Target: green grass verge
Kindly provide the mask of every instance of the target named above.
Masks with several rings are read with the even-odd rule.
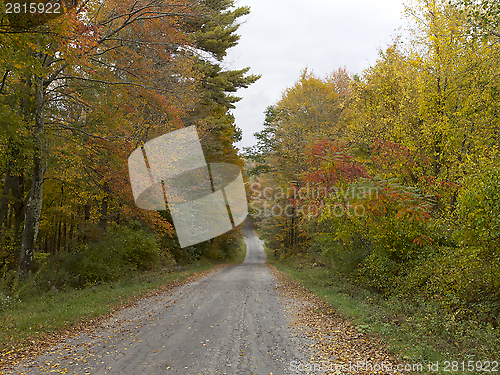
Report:
[[[246,256],[246,244],[243,239],[242,237],[240,240],[239,238],[239,247],[238,251],[235,255],[232,261],[232,263],[234,263],[239,264],[243,262]]]
[[[164,271],[147,272],[140,275],[125,276],[118,282],[100,284],[80,290],[72,289],[61,291],[52,291],[24,298],[12,308],[0,312],[0,354],[18,350],[28,343],[42,341],[50,335],[73,327],[82,322],[101,317],[106,315],[120,307],[128,305],[133,301],[156,290],[160,290],[169,284],[182,281],[199,272],[206,271],[224,262],[201,258],[200,260],[187,265],[175,267],[168,272]],[[241,239],[240,245],[231,263],[240,263],[244,260],[246,248],[244,243]]]
[[[27,340],[37,340],[49,333],[53,333],[64,329],[68,329],[84,320],[97,318],[108,314],[120,306],[128,303],[144,294],[152,291],[172,282],[180,282],[197,272],[212,268],[214,264],[201,260],[198,264],[184,266],[180,272],[163,273],[159,272],[152,272],[133,277],[125,277],[118,282],[98,285],[81,290],[71,289],[64,291],[52,291],[36,296],[30,296],[25,298],[13,308],[6,311],[0,312],[0,319],[3,323],[0,329],[0,352],[12,350]]]
[[[478,325],[473,322],[459,322],[451,321],[443,315],[438,306],[428,305],[417,308],[413,304],[395,297],[387,298],[354,285],[349,280],[328,268],[314,263],[314,259],[303,255],[278,260],[272,251],[265,246],[268,262],[279,270],[289,275],[307,289],[330,304],[341,316],[355,324],[358,330],[381,338],[388,343],[389,349],[399,360],[410,363],[422,363],[425,370],[429,364],[439,362],[439,373],[450,373],[445,371],[446,361],[450,362],[447,370],[456,374],[471,374],[467,369],[469,361],[473,361],[473,368],[477,369],[481,364],[484,368],[485,360],[490,362],[490,371],[494,366],[493,361],[499,363],[495,370],[500,371],[500,331],[491,327]],[[452,361],[459,363],[456,371],[452,371]],[[421,373],[437,373],[425,371]],[[464,366],[465,371],[460,370]]]

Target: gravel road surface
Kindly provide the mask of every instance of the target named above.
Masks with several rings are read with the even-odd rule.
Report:
[[[244,226],[243,232],[247,248],[247,255],[243,264],[229,266],[210,275],[157,296],[142,300],[135,306],[118,312],[93,333],[72,337],[46,353],[6,373],[13,374],[32,373],[36,374],[55,373],[80,374],[127,374],[131,375],[148,374],[287,374],[290,361],[301,357],[298,351],[298,344],[288,328],[287,319],[275,288],[277,281],[265,263],[266,257],[261,242],[250,226]]]

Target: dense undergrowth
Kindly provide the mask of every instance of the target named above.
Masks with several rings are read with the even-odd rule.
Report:
[[[446,268],[457,264],[457,258],[449,254],[441,255],[442,266],[432,267],[426,266],[418,267],[398,283],[392,282],[387,285],[385,294],[367,286],[354,272],[345,272],[337,266],[321,252],[299,253],[288,257],[279,257],[279,253],[266,246],[268,261],[282,271],[290,274],[307,288],[333,306],[341,315],[355,323],[360,331],[383,337],[389,345],[390,350],[402,360],[423,364],[448,361],[499,361],[498,354],[500,350],[500,332],[492,322],[496,318],[487,313],[483,314],[480,304],[451,310],[450,306],[460,305],[458,294],[465,292],[461,280],[470,276],[461,272],[461,268]],[[427,280],[431,284],[426,287],[418,286],[418,281]],[[474,269],[474,263],[466,263],[463,268]],[[450,292],[443,294],[445,285]],[[477,289],[470,287],[468,293]],[[440,289],[442,295],[437,294]]]

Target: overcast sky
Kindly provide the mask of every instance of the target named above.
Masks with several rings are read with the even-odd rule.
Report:
[[[300,73],[305,67],[322,77],[341,67],[345,67],[352,73],[361,74],[363,70],[374,64],[377,58],[379,49],[390,44],[398,28],[407,24],[402,19],[403,4],[401,0],[237,0],[236,6],[247,5],[251,7],[251,14],[245,18],[239,30],[241,37],[239,44],[231,50],[225,62],[226,68],[233,70],[251,66],[250,73],[261,74],[262,78],[248,88],[239,90],[237,95],[243,98],[233,112],[238,126],[243,130],[243,141],[238,144],[239,148],[250,146],[256,143],[253,133],[262,130],[265,109],[279,100],[283,91],[294,84],[300,78]]]

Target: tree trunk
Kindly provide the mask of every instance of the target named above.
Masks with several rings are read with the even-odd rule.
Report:
[[[31,269],[33,256],[35,249],[41,215],[43,197],[42,192],[44,173],[44,152],[43,148],[44,130],[44,118],[43,114],[44,102],[44,93],[43,80],[38,77],[35,87],[35,122],[33,131],[34,151],[34,161],[32,179],[32,184],[29,199],[26,207],[25,220],[24,226],[21,237],[21,246],[18,267],[19,275],[24,278]]]
[[[24,175],[18,175],[13,181],[11,188],[12,193],[15,199],[15,203],[13,204],[14,218],[15,250],[15,258],[19,260],[19,255],[21,240],[21,229],[25,214],[24,188]]]
[[[4,184],[3,188],[2,195],[0,202],[0,243],[2,239],[2,235],[3,225],[5,220],[7,216],[8,210],[8,194],[10,190],[10,169],[11,168],[7,167]]]
[[[3,225],[5,222],[5,228],[10,228],[12,224],[12,216],[17,217],[24,207],[23,196],[24,191],[23,188],[23,176],[16,173],[9,161],[7,165],[4,184],[0,204],[0,241],[1,243],[3,232]],[[19,153],[9,149],[10,157],[15,158],[20,158]],[[9,191],[14,199],[14,202],[9,202]]]
[[[71,251],[74,244],[73,245],[74,234],[74,230],[75,224],[74,226],[75,218],[73,213],[71,216],[71,217],[69,233],[69,245],[67,250],[70,251]]]
[[[62,236],[61,245],[63,251],[66,251],[67,249],[67,220],[64,220],[62,232]]]
[[[99,225],[102,230],[106,231],[107,226],[108,214],[108,201],[109,187],[107,182],[105,182],[103,186],[104,196],[101,202],[101,216]]]
[[[58,215],[59,219],[57,225],[56,247],[56,251],[58,254],[61,250],[62,238],[62,219],[60,214]]]
[[[90,221],[90,214],[91,206],[90,201],[85,205],[84,210],[84,217],[85,221]]]

